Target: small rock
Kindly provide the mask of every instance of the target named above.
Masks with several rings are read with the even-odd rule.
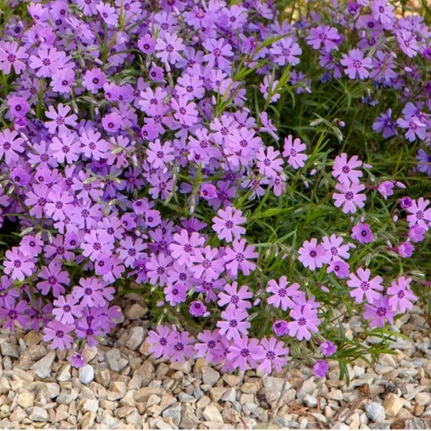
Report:
[[[106,369],[100,370],[99,368],[96,372],[96,374],[95,378],[96,382],[103,386],[103,387],[107,388],[110,382],[110,371]]]
[[[105,358],[108,365],[112,371],[118,372],[122,370],[129,362],[126,358],[122,358],[120,350],[116,349],[110,349],[105,352]]]
[[[126,307],[125,312],[125,317],[130,320],[136,320],[141,318],[147,314],[148,310],[149,309],[145,307],[145,308],[140,305],[136,303]]]
[[[310,408],[316,408],[317,406],[317,398],[308,394],[304,397],[304,401],[305,405],[309,407]]]
[[[55,352],[50,351],[45,357],[41,359],[37,362],[30,368],[35,371],[36,375],[41,378],[46,378],[50,376],[51,372],[51,367],[53,362],[55,358]]]
[[[181,421],[181,403],[177,403],[165,410],[164,411],[162,415],[163,418],[166,419],[170,417],[175,425],[178,427]]]
[[[316,383],[314,381],[314,376],[303,382],[303,384],[300,389],[297,393],[297,398],[300,399],[304,399],[307,394],[312,395],[314,395],[315,390],[316,392],[317,387]]]
[[[208,366],[204,366],[202,370],[202,375],[203,383],[211,386],[211,387],[215,385],[219,379],[220,377],[220,373]]]
[[[3,356],[7,356],[10,357],[17,359],[19,358],[19,354],[18,351],[15,346],[7,342],[3,342],[1,345],[1,352]]]
[[[17,400],[18,405],[24,409],[27,409],[33,407],[34,403],[34,396],[32,393],[28,392],[25,392],[18,395]]]
[[[60,369],[57,375],[57,381],[62,382],[68,381],[71,379],[71,375],[70,371],[71,369],[71,365],[69,364],[64,364]]]
[[[156,429],[165,430],[169,430],[173,429],[171,425],[167,424],[167,423],[160,419],[158,419],[155,423],[154,421],[154,426]]]
[[[241,378],[239,376],[235,375],[233,375],[225,374],[224,376],[223,374],[223,379],[228,385],[232,387],[236,387],[240,382]],[[431,370],[430,373],[431,375]]]
[[[259,390],[260,389],[258,383],[254,382],[247,382],[242,385],[240,389],[242,393],[249,394],[256,394]]]
[[[96,399],[89,399],[85,400],[83,405],[82,410],[83,413],[90,412],[96,413],[99,407],[99,401]]]
[[[194,411],[194,410],[190,404],[187,404],[182,406],[181,415],[181,421],[180,425],[181,429],[197,429],[197,425],[199,424],[199,420],[196,415]]]
[[[265,388],[272,392],[282,392],[284,385],[286,391],[290,389],[290,385],[286,380],[282,378],[272,377],[267,377],[262,379],[262,381]]]
[[[83,384],[89,384],[94,380],[95,374],[94,369],[91,365],[87,364],[85,365],[79,369],[79,381]]]
[[[130,333],[130,337],[127,342],[126,345],[129,349],[133,350],[137,350],[140,346],[144,340],[145,332],[144,328],[140,326],[132,328],[132,329]]]
[[[24,337],[24,341],[27,347],[30,347],[36,345],[40,342],[42,338],[40,334],[32,330],[33,331],[28,332]]]
[[[208,421],[222,423],[224,422],[221,414],[215,404],[211,403],[213,404],[210,404],[204,409],[203,414],[204,418]]]
[[[431,394],[429,393],[424,392],[416,394],[415,398],[414,398],[417,403],[422,406],[426,406],[430,404],[431,402]]]
[[[337,389],[333,389],[327,394],[327,398],[330,399],[338,401],[341,401],[343,398],[343,394],[341,390]]]
[[[374,422],[381,421],[385,419],[385,409],[379,404],[375,402],[370,402],[365,405],[365,411],[368,418]]]
[[[385,410],[387,416],[393,417],[397,416],[397,415],[405,403],[403,401],[398,395],[391,393],[386,396],[386,397],[383,403],[383,406]]]
[[[362,377],[365,373],[365,368],[354,365],[353,370],[355,374],[356,377],[358,378]]]
[[[138,402],[144,402],[148,401],[151,395],[155,395],[160,396],[162,392],[161,389],[152,387],[144,387],[138,390],[137,390],[135,394],[134,395],[134,399]]]
[[[46,409],[39,407],[34,407],[32,412],[29,417],[30,420],[36,422],[48,422],[48,413]]]

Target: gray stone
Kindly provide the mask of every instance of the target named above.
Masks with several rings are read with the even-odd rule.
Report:
[[[20,394],[17,397],[17,404],[24,409],[27,409],[33,407],[34,403],[34,395],[29,392],[25,392]]]
[[[304,397],[304,403],[310,408],[316,408],[317,406],[317,398],[308,394]]]
[[[51,351],[45,357],[41,359],[37,362],[30,368],[35,371],[36,375],[40,377],[41,378],[46,378],[50,376],[51,374],[51,367],[53,362],[55,358],[55,353]]]
[[[181,421],[180,425],[181,429],[196,429],[198,424],[199,424],[199,420],[197,417],[193,408],[190,404],[187,404],[182,406],[181,415]]]
[[[214,403],[211,403],[204,409],[203,414],[204,418],[208,421],[213,422],[223,423],[223,417]]]
[[[1,345],[1,352],[3,356],[7,356],[10,357],[17,359],[19,358],[19,354],[18,351],[15,346],[7,342],[3,342]]]
[[[307,380],[306,380],[298,391],[297,394],[297,398],[300,399],[304,399],[306,395],[314,395],[315,390],[316,392],[317,387],[316,383],[314,381],[314,377],[312,377]]]
[[[211,386],[211,387],[215,385],[219,379],[220,377],[220,373],[208,366],[204,366],[202,370],[202,377],[203,383]]]
[[[386,416],[384,407],[381,405],[375,402],[370,402],[365,405],[365,411],[368,418],[374,422],[380,421],[384,420]]]
[[[90,412],[96,413],[99,407],[99,401],[96,399],[89,399],[85,400],[83,405],[82,410],[83,413]]]
[[[88,364],[85,365],[79,369],[79,381],[83,384],[89,384],[94,380],[95,374],[93,367]]]
[[[181,421],[181,403],[177,403],[165,410],[163,412],[162,416],[164,419],[171,418],[174,424],[174,425],[179,426],[179,425]]]
[[[145,308],[140,305],[136,303],[126,307],[125,312],[125,317],[130,320],[136,320],[141,318],[147,314],[148,310],[149,309],[145,307]]]
[[[105,352],[105,358],[108,365],[112,371],[118,372],[122,370],[129,362],[126,358],[122,358],[121,353],[118,349],[111,349]]]
[[[48,418],[48,413],[46,409],[39,407],[34,407],[32,412],[29,417],[29,419],[35,422],[48,422],[49,416]]]
[[[127,347],[132,350],[137,350],[142,343],[144,339],[145,331],[143,327],[137,326],[139,327],[134,327],[130,332],[130,336],[126,344]]]
[[[71,379],[71,375],[70,371],[71,369],[71,365],[69,364],[64,364],[60,369],[57,375],[57,381],[61,382],[65,382],[70,380]]]

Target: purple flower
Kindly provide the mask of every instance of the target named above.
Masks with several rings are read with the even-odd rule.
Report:
[[[309,36],[307,38],[307,44],[311,46],[316,50],[319,50],[322,44],[327,53],[334,49],[338,49],[338,43],[341,38],[341,36],[336,28],[325,25],[321,25],[316,28],[311,28]]]
[[[263,347],[265,354],[263,361],[259,364],[258,368],[264,371],[268,374],[270,374],[273,368],[277,372],[281,372],[282,368],[287,365],[287,361],[286,357],[289,353],[289,349],[284,347],[284,343],[282,341],[278,341],[275,337],[271,337],[269,340],[265,338],[261,340],[261,346]]]
[[[178,62],[181,58],[180,52],[184,50],[185,46],[182,39],[175,34],[166,33],[162,36],[164,36],[164,40],[160,37],[157,39],[155,49],[157,51],[156,56],[158,58],[164,63],[168,62],[174,64]]]
[[[168,279],[168,268],[171,264],[172,258],[161,253],[156,257],[153,253],[149,260],[146,264],[147,274],[149,278],[152,285],[158,285],[162,287],[167,283]],[[139,238],[137,241],[141,241]]]
[[[233,207],[227,207],[225,210],[221,209],[217,212],[218,217],[215,217],[211,220],[215,223],[212,226],[213,230],[217,233],[219,240],[226,240],[226,242],[232,242],[233,239],[238,240],[240,239],[241,235],[245,234],[246,229],[239,225],[246,223],[247,217],[242,217],[242,212],[239,210],[237,210]]]
[[[426,128],[427,128],[426,124],[422,122],[416,117],[408,117],[406,118],[398,118],[396,123],[400,127],[404,129],[408,129],[405,135],[407,139],[411,142],[415,141],[416,137],[424,141],[426,134]]]
[[[422,149],[419,149],[416,158],[418,161],[417,170],[418,168],[419,172],[425,173],[430,176],[431,176],[431,156]]]
[[[209,245],[203,249],[195,249],[194,254],[191,259],[194,264],[191,269],[197,279],[202,277],[205,281],[211,281],[217,279],[224,270],[224,263],[222,258],[216,258],[219,254],[218,249],[212,249]]]
[[[288,334],[289,332],[289,324],[284,320],[278,320],[272,325],[272,329],[275,335],[276,335],[279,337],[283,337],[283,336]]]
[[[186,330],[183,332],[178,334],[173,344],[172,349],[173,351],[170,359],[172,362],[176,362],[183,363],[187,359],[193,358],[193,349],[195,341],[189,334]]]
[[[10,296],[11,297],[6,297],[0,310],[0,319],[7,319],[3,326],[3,329],[9,329],[13,332],[15,328],[16,323],[18,323],[22,329],[27,330],[30,324],[30,319],[28,315],[29,308],[27,302],[21,299],[16,305],[14,297]]]
[[[314,364],[313,368],[313,372],[315,376],[324,379],[329,370],[329,365],[327,361],[323,360],[319,360]]]
[[[377,276],[370,280],[371,271],[369,269],[365,269],[359,268],[357,271],[358,277],[353,273],[350,274],[350,278],[347,282],[348,286],[355,289],[350,292],[350,296],[355,299],[356,303],[361,303],[365,297],[368,303],[372,304],[374,300],[380,299],[381,295],[379,292],[383,291],[383,287],[381,283],[384,281],[381,276]]]
[[[48,266],[43,266],[39,274],[39,278],[43,279],[44,281],[37,283],[37,287],[41,292],[43,296],[47,295],[51,291],[54,297],[57,298],[61,295],[65,293],[65,287],[62,285],[69,285],[70,281],[69,275],[67,271],[62,271],[62,266],[58,261],[52,260]],[[74,323],[73,322],[63,322],[66,323]]]
[[[363,244],[369,243],[373,241],[374,241],[374,236],[371,230],[369,225],[366,223],[358,223],[357,225],[352,228],[352,238],[358,241]]]
[[[408,242],[403,242],[398,246],[396,250],[399,255],[404,258],[411,257],[413,254],[415,249],[413,245]]]
[[[410,240],[415,243],[423,241],[424,237],[425,239],[425,234],[426,230],[421,227],[417,225],[415,225],[409,229],[408,235]]]
[[[343,53],[343,58],[340,62],[345,68],[345,72],[349,77],[351,79],[355,79],[357,76],[360,79],[364,79],[369,76],[369,72],[367,69],[372,69],[372,59],[368,57],[364,58],[364,53],[358,49],[351,49],[347,55]]]
[[[20,60],[25,60],[29,57],[24,47],[20,47],[16,41],[8,42],[0,41],[0,70],[2,70],[5,75],[10,75],[12,67],[17,75],[21,75],[22,71],[26,69],[26,64]]]
[[[398,133],[395,127],[396,123],[391,119],[392,111],[389,107],[386,112],[377,117],[373,124],[373,130],[378,133],[382,133],[384,138],[388,138],[397,135]]]
[[[295,169],[298,169],[303,167],[308,156],[304,154],[300,154],[306,149],[306,144],[302,143],[299,138],[293,139],[292,135],[289,135],[284,142],[284,149],[283,156],[288,158],[287,163]]]
[[[336,352],[337,348],[331,341],[326,340],[325,342],[320,345],[320,349],[321,349],[323,355],[327,356],[331,356],[332,355]]]
[[[249,365],[254,369],[257,367],[257,363],[261,361],[265,358],[265,351],[263,347],[258,345],[258,340],[254,338],[250,340],[245,334],[242,338],[238,337],[229,348],[229,351],[226,356],[228,360],[232,362],[234,368],[238,368],[242,371],[246,371]]]
[[[48,129],[50,133],[54,134],[58,129],[58,133],[68,133],[69,131],[68,126],[75,127],[77,123],[76,124],[77,116],[74,114],[68,115],[71,110],[71,106],[64,106],[62,103],[58,104],[56,109],[51,105],[48,111],[44,112],[46,117],[53,121],[46,121],[45,125]]]
[[[256,164],[259,170],[259,173],[270,178],[274,178],[281,173],[282,169],[283,159],[279,158],[280,152],[278,151],[274,151],[273,147],[266,148],[266,155],[265,151],[262,147],[260,147],[256,156],[257,161]]]
[[[65,324],[72,324],[75,322],[75,318],[80,318],[82,315],[82,307],[77,305],[79,300],[71,295],[65,296],[60,296],[53,302],[54,308],[52,312],[57,320]]]
[[[207,311],[207,309],[205,305],[200,301],[194,301],[190,303],[189,310],[190,314],[194,316],[195,317],[200,317],[204,315]]]
[[[317,268],[321,268],[325,264],[329,263],[330,259],[331,259],[330,255],[324,247],[320,245],[317,245],[317,239],[312,237],[311,241],[304,241],[303,245],[299,250],[299,255],[298,260],[307,268],[313,271]]]
[[[287,280],[286,276],[282,276],[278,283],[274,280],[270,280],[268,283],[267,292],[274,294],[267,299],[267,303],[272,305],[276,308],[280,308],[285,311],[289,308],[293,308],[297,305],[291,299],[296,297],[301,296],[302,292],[299,291],[300,287],[298,283],[294,283],[288,287],[289,283]]]
[[[34,263],[33,258],[24,255],[17,247],[13,247],[11,250],[7,250],[5,254],[6,258],[4,261],[4,273],[11,276],[10,277],[14,280],[24,281],[25,278],[31,276],[36,268]]]
[[[352,156],[348,161],[346,152],[341,154],[341,155],[336,157],[334,163],[332,174],[333,177],[338,179],[339,183],[343,185],[350,185],[350,183],[356,184],[356,185],[360,183],[359,178],[362,178],[363,173],[355,169],[362,166],[362,162],[358,160],[358,156]]]
[[[196,356],[200,358],[205,358],[206,363],[219,363],[224,357],[224,353],[220,341],[221,337],[217,329],[212,332],[208,330],[205,330],[198,334],[198,340],[202,342],[195,344]]]
[[[173,346],[178,336],[177,332],[172,331],[169,327],[159,325],[156,330],[157,332],[151,330],[146,340],[149,346],[148,351],[154,354],[155,359],[161,358],[164,360],[169,359],[173,352]]]
[[[187,292],[188,290],[186,286],[180,283],[174,283],[176,284],[171,284],[166,287],[165,286],[164,292],[166,300],[172,306],[185,302],[187,297]]]
[[[387,0],[372,0],[370,6],[374,19],[381,22],[384,26],[388,26],[388,29],[392,27],[395,20],[394,7],[389,4]]]
[[[225,335],[228,340],[240,338],[240,334],[247,335],[248,333],[248,329],[252,325],[247,321],[248,315],[245,309],[241,308],[228,307],[226,310],[221,313],[222,321],[217,321],[217,326],[219,329],[220,335]]]
[[[431,220],[431,208],[427,208],[430,202],[421,197],[416,201],[415,199],[412,203],[410,207],[406,208],[408,213],[411,214],[407,216],[407,220],[410,228],[416,225],[420,226],[422,228],[426,231],[429,229],[428,224]]]
[[[21,145],[25,142],[22,138],[18,137],[17,138],[18,134],[15,130],[5,129],[0,133],[0,159],[5,157],[6,164],[10,166],[11,163],[19,160],[19,157],[17,153],[21,153],[24,151],[24,147]]]
[[[70,359],[71,363],[72,366],[76,368],[80,368],[84,366],[85,364],[85,360],[84,356],[80,353],[79,352],[75,352],[71,357]]]
[[[106,82],[106,77],[104,73],[98,68],[92,68],[94,69],[87,70],[83,76],[83,79],[82,83],[85,88],[90,91],[94,94],[98,93],[99,90],[102,89]]]
[[[226,284],[223,289],[225,291],[218,293],[219,300],[217,304],[222,307],[228,304],[228,308],[232,307],[234,308],[240,308],[247,309],[251,308],[251,303],[248,299],[252,298],[253,294],[249,291],[249,287],[245,285],[238,290],[238,284],[235,280],[232,285]]]
[[[387,199],[387,198],[393,194],[393,190],[394,184],[392,181],[383,181],[385,182],[381,182],[378,186],[377,189],[386,201]]]
[[[170,247],[171,255],[180,264],[191,264],[193,256],[194,256],[195,250],[200,248],[204,244],[205,240],[196,232],[189,233],[186,229],[182,229],[179,234],[175,234],[173,237],[174,242],[170,244],[169,249]]]
[[[407,310],[411,310],[413,308],[413,304],[409,301],[415,301],[419,299],[414,295],[409,286],[412,280],[411,278],[406,278],[403,276],[396,281],[393,281],[391,285],[387,290],[387,294],[391,295],[388,302],[390,306],[395,312],[404,314]]]
[[[259,253],[254,251],[255,247],[247,244],[245,239],[241,239],[240,241],[234,240],[231,247],[227,247],[225,251],[226,255],[222,258],[226,264],[226,270],[230,273],[231,278],[236,279],[238,274],[238,270],[239,268],[246,277],[256,268],[256,264],[254,262],[250,262],[250,259],[255,259],[259,257]]]
[[[225,39],[219,38],[221,39],[209,39],[203,42],[203,46],[208,52],[208,54],[204,55],[203,60],[207,62],[209,67],[214,67],[228,72],[231,62],[224,57],[230,57],[234,55],[232,51],[232,47],[229,43],[225,43]]]
[[[106,304],[105,295],[109,293],[106,288],[104,289],[100,281],[93,277],[91,277],[86,279],[82,278],[78,281],[81,284],[73,287],[72,294],[75,298],[80,299],[80,304],[82,307],[87,306],[89,307],[102,306]]]
[[[53,321],[49,323],[48,322],[48,326],[44,328],[43,333],[44,331],[43,341],[48,342],[52,341],[49,348],[54,349],[58,348],[60,350],[68,349],[72,346],[73,342],[73,338],[68,334],[75,329],[75,326],[73,325],[64,324],[58,321]]]
[[[338,208],[342,206],[342,210],[344,214],[352,213],[356,213],[357,207],[362,208],[365,206],[366,197],[365,194],[359,193],[365,189],[365,187],[362,183],[358,185],[353,183],[349,185],[343,184],[337,184],[335,188],[342,193],[333,193],[334,205]]]
[[[349,248],[356,248],[353,243],[349,243],[342,245],[343,241],[343,238],[339,236],[337,237],[334,233],[329,237],[326,236],[322,238],[322,246],[330,253],[332,261],[336,260],[338,261],[341,259],[350,259]]]
[[[288,323],[289,329],[289,336],[296,337],[300,342],[303,338],[308,341],[311,337],[311,332],[317,333],[320,320],[317,315],[317,311],[313,309],[311,303],[306,303],[302,306],[298,306],[290,311],[290,317],[296,320]]]
[[[381,295],[379,298],[374,300],[372,304],[364,304],[365,311],[363,314],[363,318],[370,320],[370,326],[372,327],[383,328],[385,324],[386,320],[392,325],[394,324],[393,318],[397,313],[391,307],[389,303],[389,297],[385,295]]]
[[[327,273],[331,273],[334,272],[337,277],[341,279],[348,277],[350,273],[350,265],[347,263],[343,261],[337,260],[332,260],[327,269]]]

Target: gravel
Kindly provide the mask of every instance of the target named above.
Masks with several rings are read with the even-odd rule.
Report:
[[[377,363],[372,366],[360,359],[347,367],[351,381],[347,384],[339,378],[338,363],[330,360],[330,369],[326,379],[315,379],[309,367],[293,364],[288,370],[269,376],[260,372],[248,371],[244,373],[228,374],[200,359],[182,364],[170,364],[153,358],[148,352],[148,345],[143,341],[151,325],[145,319],[147,312],[143,306],[136,307],[128,306],[125,320],[108,339],[103,339],[97,347],[86,347],[83,352],[88,364],[79,370],[70,366],[68,359],[73,351],[51,352],[38,334],[32,331],[15,335],[0,332],[0,429],[33,428],[74,429],[79,428],[161,429],[250,429],[255,428],[334,429],[426,429],[431,427],[431,348],[430,329],[421,310],[415,307],[411,315],[404,316],[390,329],[408,336],[410,340],[398,338],[391,344],[396,348],[396,355],[381,355]],[[345,331],[353,337],[360,332],[356,322],[345,322]],[[373,344],[377,341],[371,337],[365,343]]]

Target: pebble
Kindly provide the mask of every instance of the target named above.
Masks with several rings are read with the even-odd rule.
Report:
[[[204,366],[202,369],[202,377],[203,383],[212,387],[217,383],[220,377],[220,373],[212,368],[208,366]]]
[[[383,403],[383,406],[385,410],[387,416],[392,417],[393,417],[397,416],[404,404],[403,400],[397,395],[392,393],[386,395],[386,397]]]
[[[17,404],[24,409],[27,409],[33,407],[34,403],[34,394],[27,392],[26,392],[19,394],[17,397]]]
[[[382,405],[379,404],[375,402],[370,402],[365,405],[365,411],[368,418],[373,421],[376,422],[380,420],[384,420],[385,418],[385,410]]]
[[[422,392],[417,394],[416,395],[414,398],[417,403],[422,406],[429,406],[427,405],[431,404],[431,394],[426,392]]]
[[[139,304],[135,303],[133,305],[127,306],[124,313],[126,318],[130,320],[136,320],[141,318],[147,314],[149,308],[143,307]]]
[[[203,414],[204,418],[208,421],[222,423],[224,422],[221,414],[215,404],[211,403],[203,410]]]
[[[316,408],[317,406],[317,398],[308,394],[304,397],[304,402],[308,407],[312,408]]]
[[[87,364],[85,365],[79,369],[79,381],[83,384],[89,384],[94,380],[95,374],[94,369],[91,365]]]
[[[35,370],[37,376],[38,376],[42,379],[43,379],[50,376],[51,374],[51,368],[52,364],[54,361],[55,357],[55,353],[53,352],[49,352],[46,356],[35,363],[30,369]]]
[[[137,350],[140,346],[144,340],[145,332],[144,328],[140,326],[132,328],[132,329],[130,333],[130,336],[126,344],[127,347],[132,350]]]
[[[118,372],[122,370],[129,362],[126,358],[122,358],[120,350],[116,349],[111,349],[106,351],[105,356],[106,361],[109,367],[112,371]]]
[[[35,422],[48,422],[48,413],[46,409],[39,407],[34,407],[32,412],[29,417],[29,419]]]

